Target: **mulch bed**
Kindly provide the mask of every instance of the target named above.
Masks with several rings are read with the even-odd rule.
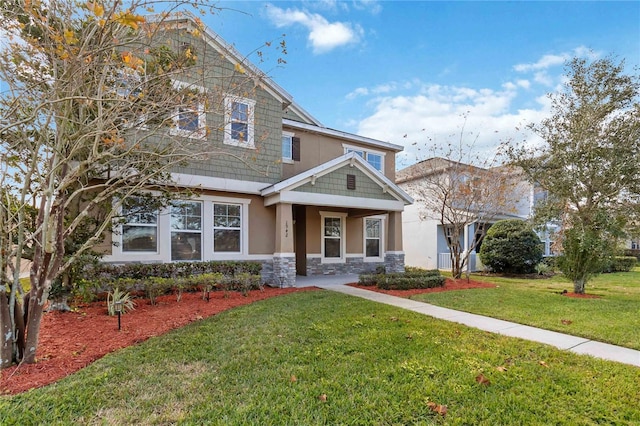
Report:
[[[495,284],[471,280],[463,279],[454,280],[447,278],[444,286],[440,287],[425,289],[395,290],[383,290],[373,286],[363,286],[356,283],[347,284],[354,287],[355,287],[401,297],[409,297],[413,295],[419,294],[440,292],[458,290],[482,288],[496,288]]]
[[[180,302],[176,302],[176,296],[170,295],[159,297],[155,306],[151,305],[147,299],[136,299],[136,309],[121,316],[121,330],[118,332],[118,321],[116,316],[107,316],[106,302],[97,302],[83,306],[72,312],[49,312],[45,314],[42,321],[37,360],[36,364],[25,364],[8,368],[0,371],[0,394],[15,394],[47,385],[81,369],[110,352],[145,341],[151,337],[158,336],[192,322],[206,318],[229,309],[272,297],[299,291],[315,290],[315,288],[275,288],[265,287],[263,291],[258,290],[250,291],[247,297],[238,292],[211,292],[209,301],[202,300],[202,293],[184,293]]]

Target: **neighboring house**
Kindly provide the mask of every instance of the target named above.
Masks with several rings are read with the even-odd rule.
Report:
[[[291,96],[244,58],[210,29],[196,29],[195,21],[187,16],[172,18],[168,36],[175,49],[193,49],[215,77],[207,78],[189,78],[174,83],[203,91],[218,89],[239,74],[252,77],[253,86],[241,96],[230,93],[224,97],[224,117],[206,113],[201,105],[181,105],[171,134],[175,137],[195,138],[221,146],[229,154],[179,167],[172,176],[179,187],[197,189],[195,197],[183,200],[162,211],[128,215],[127,221],[112,233],[104,261],[113,263],[230,260],[251,260],[263,263],[263,281],[277,285],[294,285],[296,275],[357,273],[383,267],[390,271],[404,271],[402,228],[402,212],[412,201],[411,197],[395,184],[395,155],[402,150],[401,146],[327,128],[292,100]]]
[[[397,172],[396,183],[417,200],[414,204],[407,207],[403,215],[404,248],[406,265],[434,269],[451,269],[451,257],[447,238],[451,238],[449,228],[440,223],[436,209],[438,202],[427,203],[418,201],[420,186],[433,182],[446,182],[450,179],[457,179],[463,183],[470,181],[470,190],[474,191],[473,181],[484,182],[492,182],[506,175],[508,185],[503,185],[508,202],[491,206],[492,211],[473,211],[473,204],[466,204],[464,210],[460,210],[459,217],[463,217],[468,214],[472,218],[464,228],[459,243],[463,251],[470,251],[468,265],[470,271],[482,270],[483,266],[477,254],[480,250],[483,237],[489,227],[498,220],[515,218],[526,219],[531,216],[535,202],[543,195],[511,168],[501,167],[486,169],[455,162],[442,158],[431,158],[401,170]],[[540,235],[545,245],[545,255],[551,254],[552,233],[548,232]],[[456,176],[460,173],[469,173],[469,178]],[[485,205],[491,205],[490,199]]]

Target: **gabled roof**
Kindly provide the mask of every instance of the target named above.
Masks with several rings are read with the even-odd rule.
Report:
[[[308,183],[314,184],[317,179],[341,168],[347,166],[355,167],[363,173],[380,187],[382,192],[389,194],[401,205],[413,204],[413,199],[404,191],[389,179],[374,168],[355,152],[350,152],[292,177],[265,188],[261,191],[261,195],[266,198],[292,191],[299,187]],[[267,206],[278,201],[272,202],[266,201]]]
[[[310,132],[337,138],[352,142],[360,143],[379,148],[391,150],[397,152],[403,151],[404,147],[403,146],[366,137],[332,129],[322,126],[316,126],[303,123],[288,119],[283,119],[283,125],[286,126]]]
[[[262,71],[236,50],[233,46],[229,44],[219,35],[201,22],[196,16],[189,12],[179,12],[166,16],[156,15],[150,18],[149,21],[155,21],[162,24],[173,24],[175,29],[184,28],[190,28],[197,29],[203,33],[204,40],[213,48],[227,59],[234,65],[240,65],[250,73],[259,85],[277,99],[282,102],[283,109],[288,108],[292,110],[298,116],[306,120],[313,125],[323,127],[322,123],[310,114],[294,101],[292,96],[270,78]]]

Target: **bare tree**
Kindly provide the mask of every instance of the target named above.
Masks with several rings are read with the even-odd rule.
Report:
[[[224,56],[207,48],[205,31],[197,18],[176,19],[185,15],[164,13],[148,20],[143,14],[153,9],[153,2],[135,0],[125,5],[118,1],[75,2],[68,0],[51,0],[46,2],[1,1],[0,24],[6,35],[0,58],[0,78],[8,89],[0,94],[0,229],[0,327],[1,331],[0,368],[8,367],[13,361],[35,362],[42,316],[54,280],[69,270],[78,259],[99,244],[125,201],[152,189],[166,195],[153,200],[171,199],[177,189],[171,179],[171,172],[189,162],[211,160],[227,153],[217,141],[224,126],[224,94],[250,95],[260,83],[261,75],[249,75],[241,63],[223,73],[210,62]],[[30,261],[30,288],[22,305],[19,272],[26,259]],[[159,2],[164,11],[204,6],[209,2]],[[78,242],[71,253],[65,251],[65,241],[75,238]]]
[[[507,166],[500,166],[500,155],[485,160],[477,154],[473,144],[464,144],[464,128],[462,128],[459,143],[428,147],[427,158],[399,172],[396,179],[397,183],[413,196],[418,207],[420,220],[435,220],[442,230],[449,250],[453,277],[460,278],[469,265],[471,255],[481,242],[490,224],[498,219],[513,216],[528,205],[528,198],[523,198],[530,187],[522,181],[520,172]]]

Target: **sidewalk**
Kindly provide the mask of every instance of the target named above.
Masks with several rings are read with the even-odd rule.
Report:
[[[599,342],[583,338],[506,321],[436,306],[403,298],[344,285],[348,283],[357,282],[357,275],[343,275],[341,276],[305,277],[297,277],[297,287],[313,286],[402,308],[443,320],[459,323],[482,330],[546,344],[578,354],[584,354],[603,359],[632,365],[640,367],[640,351]]]

